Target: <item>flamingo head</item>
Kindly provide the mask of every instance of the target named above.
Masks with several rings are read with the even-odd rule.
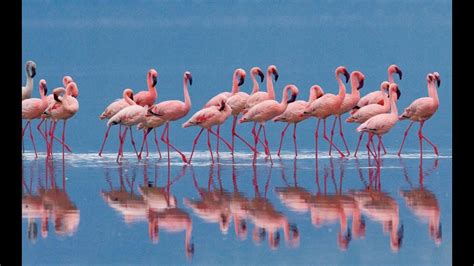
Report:
[[[258,67],[254,67],[251,69],[251,73],[254,75],[259,75],[259,76],[261,80],[262,83],[264,80],[264,74],[260,68]]]
[[[74,81],[71,81],[67,84],[66,89],[69,95],[73,96],[71,97],[77,98],[79,93],[77,85]]]
[[[284,89],[285,93],[287,93],[287,90],[291,90],[291,98],[288,100],[287,101],[288,104],[293,102],[295,101],[297,96],[299,92],[298,88],[294,85],[292,84],[288,84]]]
[[[28,77],[33,78],[36,74],[36,63],[32,61],[27,61],[26,64],[26,70]]]
[[[392,91],[397,94],[397,101],[400,98],[401,94],[401,93],[397,84],[395,83],[391,83],[389,87],[389,98],[390,96]]]
[[[133,97],[134,93],[133,95],[133,90],[129,88],[125,89],[123,92],[123,96],[124,98],[127,97],[131,99],[132,101],[134,100]]]
[[[47,95],[47,90],[46,81],[43,79],[41,79],[39,83],[39,85],[40,91],[42,95]]]
[[[184,79],[189,81],[189,84],[192,85],[192,81],[193,81],[191,73],[188,71],[187,70],[184,74]]]
[[[73,80],[71,76],[64,76],[63,79],[63,83],[64,87],[67,87],[68,84],[72,82],[73,82]]]
[[[364,83],[365,77],[363,73],[359,71],[353,71],[351,74],[351,79],[356,79],[358,83],[357,90],[360,90],[364,85]]]
[[[381,88],[381,90],[386,91],[388,92],[389,90],[390,82],[386,81],[382,82],[380,86]]]
[[[158,73],[155,69],[150,69],[148,72],[148,76],[152,81],[152,86],[155,87],[157,83],[157,79]]]
[[[439,87],[441,83],[440,74],[438,72],[434,72],[433,75],[435,79],[437,82],[437,86]]]
[[[272,75],[272,73],[275,81],[276,83],[279,77],[278,71],[275,65],[270,65],[267,70],[267,75]]]
[[[389,74],[396,73],[399,75],[399,79],[402,80],[402,72],[401,70],[397,65],[393,64],[389,66],[388,70]]]
[[[346,79],[346,84],[349,81],[350,77],[350,75],[346,68],[344,66],[341,66],[337,67],[335,71],[337,77],[338,76],[341,74],[345,74],[344,75]]]

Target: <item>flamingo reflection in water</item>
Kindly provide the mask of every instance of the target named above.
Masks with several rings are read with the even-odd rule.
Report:
[[[435,194],[431,191],[425,188],[423,182],[424,178],[428,176],[432,172],[438,168],[438,161],[437,157],[434,161],[433,165],[427,172],[423,173],[422,159],[420,160],[419,169],[419,187],[413,186],[408,175],[406,167],[403,164],[405,179],[410,186],[410,190],[401,190],[400,194],[404,199],[409,209],[423,222],[428,222],[428,226],[429,234],[437,246],[441,245],[442,235],[442,228],[440,220],[441,212],[439,204]]]
[[[229,202],[229,206],[234,222],[234,230],[237,237],[241,240],[245,240],[247,236],[248,228],[247,222],[249,218],[250,198],[246,197],[244,193],[240,192],[239,191],[237,183],[237,172],[235,168],[235,164],[232,164],[232,171],[233,191],[230,195]]]
[[[392,251],[397,252],[400,250],[403,238],[404,227],[403,224],[400,225],[399,207],[397,201],[387,193],[382,191],[380,181],[380,164],[377,162],[375,172],[369,168],[369,175],[370,181],[369,185],[365,185],[365,188],[360,190],[350,190],[349,192],[355,199],[363,214],[373,221],[380,222],[383,226],[383,234],[390,233],[390,246]]]
[[[251,200],[248,211],[250,219],[254,225],[253,236],[254,241],[257,243],[261,242],[268,232],[268,239],[270,247],[274,250],[278,248],[280,239],[279,229],[282,228],[283,230],[285,242],[289,244],[291,247],[295,247],[299,246],[300,235],[296,224],[290,224],[287,217],[282,213],[276,210],[271,202],[268,200],[267,195],[271,174],[272,167],[270,167],[266,183],[263,198],[260,194],[257,175],[256,165],[253,163],[253,182],[255,194],[255,197]]]
[[[219,223],[220,230],[223,234],[227,234],[232,217],[229,205],[230,197],[230,193],[223,188],[220,176],[220,168],[218,168],[218,178],[219,188],[216,188],[213,176],[214,165],[211,165],[209,169],[209,177],[207,189],[200,187],[196,179],[192,165],[190,169],[194,185],[201,198],[197,200],[184,198],[184,203],[187,207],[192,209],[195,215],[196,215],[208,223]]]
[[[80,211],[67,194],[65,182],[65,164],[62,160],[62,189],[56,185],[55,173],[55,169],[53,164],[53,160],[45,160],[45,174],[44,185],[41,176],[41,171],[35,161],[30,164],[30,185],[26,184],[24,176],[22,177],[23,181],[22,212],[22,217],[28,219],[28,239],[35,243],[37,239],[37,228],[36,219],[41,219],[41,234],[43,238],[47,238],[49,231],[49,220],[53,220],[55,233],[60,236],[72,236],[77,232],[80,220]],[[38,186],[36,194],[33,190],[33,181],[35,169],[38,173]]]
[[[166,186],[162,187],[156,186],[157,182],[156,167],[155,170],[155,183],[149,182],[146,174],[147,172],[145,164],[145,178],[144,183],[146,184],[139,187],[140,194],[142,195],[148,207],[148,227],[149,235],[153,243],[158,243],[159,237],[159,229],[173,233],[177,233],[185,231],[185,253],[188,258],[192,257],[194,253],[194,245],[191,241],[192,231],[192,220],[187,212],[177,206],[177,202],[176,197],[171,194],[170,189],[172,184],[184,176],[187,165],[183,166],[179,175],[172,180],[170,177],[170,171],[168,171],[168,177]]]

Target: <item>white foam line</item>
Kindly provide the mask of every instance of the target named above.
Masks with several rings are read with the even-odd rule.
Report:
[[[73,167],[99,167],[114,168],[119,166],[111,163],[116,161],[116,153],[103,153],[100,158],[95,151],[88,153],[69,153],[65,154],[65,159],[67,163]],[[220,152],[219,155],[219,162],[214,154],[214,162],[223,165],[248,166],[252,165],[253,157],[253,153],[235,153],[233,162],[231,152]],[[134,152],[125,152],[122,160],[122,164],[126,164],[142,165],[151,163],[155,163],[159,166],[166,166],[169,164],[165,156],[160,161],[157,153],[153,153],[148,159],[143,158],[139,163]],[[210,154],[205,150],[203,151],[196,151],[193,156],[192,165],[198,167],[211,165]],[[285,161],[294,160],[294,153],[290,151],[286,151],[282,153],[280,158],[275,155],[272,156],[274,164],[273,167],[285,167],[280,161]],[[298,153],[297,161],[310,160],[315,160],[314,151],[304,150]],[[432,153],[423,153],[423,159],[450,159],[453,157],[449,154],[441,154],[439,157]],[[182,166],[183,164],[178,153],[172,151],[170,165],[173,166]],[[332,158],[338,160],[339,156],[336,154],[332,157],[328,156],[328,151],[320,151],[317,158],[325,160]],[[270,165],[269,159],[265,160],[265,156],[263,153],[258,155],[256,165]],[[23,161],[29,161],[35,160],[35,154],[31,151],[26,151],[23,155]],[[401,156],[402,159],[419,159],[420,155],[417,153],[406,153]],[[344,160],[362,160],[367,159],[367,154],[361,154],[356,158],[352,156],[342,158]],[[396,153],[389,153],[381,158],[387,160],[400,159]],[[52,157],[56,160],[61,160],[63,153],[54,153]],[[42,152],[38,154],[38,159],[46,159],[46,154]]]

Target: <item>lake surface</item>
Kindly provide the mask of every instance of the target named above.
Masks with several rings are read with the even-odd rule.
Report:
[[[23,2],[22,61],[34,60],[37,65],[33,97],[39,97],[38,86],[39,79],[46,79],[49,91],[61,85],[62,76],[71,75],[79,86],[79,112],[67,122],[66,141],[73,151],[62,160],[60,145],[54,144],[54,160],[45,160],[45,146],[34,128],[39,157],[35,160],[30,139],[25,135],[23,162],[23,222],[22,255],[24,264],[233,264],[256,265],[267,264],[382,265],[450,265],[452,256],[452,139],[452,61],[451,1],[358,1],[347,3],[332,1],[234,1],[230,4],[211,1],[75,1],[24,1]],[[318,160],[314,159],[314,132],[317,120],[309,119],[299,123],[297,132],[298,160],[293,159],[292,128],[285,136],[281,161],[276,155],[283,123],[267,122],[267,133],[274,164],[260,156],[254,168],[251,154],[241,142],[237,141],[234,161],[222,143],[219,161],[211,166],[205,139],[201,138],[191,166],[185,166],[174,152],[169,169],[166,159],[158,159],[154,142],[150,139],[150,157],[138,162],[127,137],[123,164],[114,162],[118,148],[117,127],[112,128],[103,158],[97,156],[107,124],[97,118],[109,103],[120,97],[124,88],[131,88],[136,92],[146,89],[146,73],[152,67],[158,71],[158,101],[173,99],[183,100],[182,79],[184,71],[191,71],[194,83],[190,88],[192,107],[188,116],[170,125],[170,141],[188,155],[199,128],[182,129],[180,125],[217,93],[230,90],[233,70],[240,67],[247,71],[247,77],[241,91],[251,91],[250,67],[259,66],[264,72],[271,63],[277,66],[280,79],[275,83],[276,99],[280,100],[283,87],[291,82],[300,88],[298,99],[307,99],[311,85],[318,84],[328,93],[338,93],[333,71],[342,64],[350,71],[359,70],[366,75],[362,95],[378,89],[381,82],[387,79],[387,66],[395,63],[403,70],[403,80],[396,79],[402,93],[397,105],[400,112],[415,99],[427,95],[426,74],[437,70],[441,75],[439,111],[424,125],[424,132],[439,148],[440,156],[436,158],[430,146],[425,143],[422,162],[420,158],[416,125],[410,130],[401,161],[396,155],[408,122],[400,121],[383,139],[388,151],[379,169],[367,159],[364,140],[359,159],[328,157],[328,145],[320,138]],[[343,123],[345,136],[352,153],[358,141],[357,125]],[[247,140],[251,139],[251,124],[239,124],[236,129]],[[221,127],[221,135],[230,141],[231,119]],[[137,143],[141,146],[141,134],[134,130]],[[336,130],[336,145],[343,147]],[[55,132],[61,135],[62,121]],[[161,142],[161,152],[167,147]]]

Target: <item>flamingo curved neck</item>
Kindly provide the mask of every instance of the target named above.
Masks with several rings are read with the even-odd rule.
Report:
[[[394,81],[394,76],[393,78],[394,71],[390,68],[389,67],[388,74],[388,81],[391,83],[395,82]]]
[[[353,79],[351,77],[351,95],[354,96],[360,96],[360,93],[358,89],[360,82],[357,78],[357,82]]]
[[[343,99],[345,97],[346,89],[344,83],[341,79],[338,72],[337,74],[336,72],[336,79],[338,83],[339,89],[338,97]]]
[[[237,73],[235,73],[233,77],[232,87],[232,91],[231,92],[233,96],[235,93],[239,92],[239,88],[238,84]]]
[[[439,104],[438,94],[437,93],[437,89],[435,83],[436,82],[435,80],[433,81],[428,83],[428,91],[429,97],[431,97],[435,102],[435,104]]]
[[[155,97],[157,96],[157,92],[155,87],[153,86],[152,75],[149,75],[147,79],[148,89],[152,96],[153,95]]]
[[[124,100],[130,105],[136,105],[136,103],[131,99],[130,98],[128,95],[125,95]]]
[[[188,80],[185,78],[184,77],[183,84],[183,89],[185,104],[186,107],[189,108],[191,107],[191,101],[188,90]]]
[[[394,117],[398,117],[398,112],[396,104],[396,100],[397,96],[396,92],[390,92],[391,94],[390,99],[390,103],[391,113]]]
[[[317,95],[317,87],[312,87],[310,91],[309,100],[308,98],[308,103],[310,103],[317,99],[318,98]]]
[[[259,86],[258,81],[257,81],[254,73],[252,71],[251,73],[251,78],[253,85],[252,91],[251,93],[253,94],[259,91]]]
[[[272,75],[271,71],[267,71],[266,82],[267,87],[267,91],[269,98],[274,100],[275,98],[275,93],[273,84]]]

